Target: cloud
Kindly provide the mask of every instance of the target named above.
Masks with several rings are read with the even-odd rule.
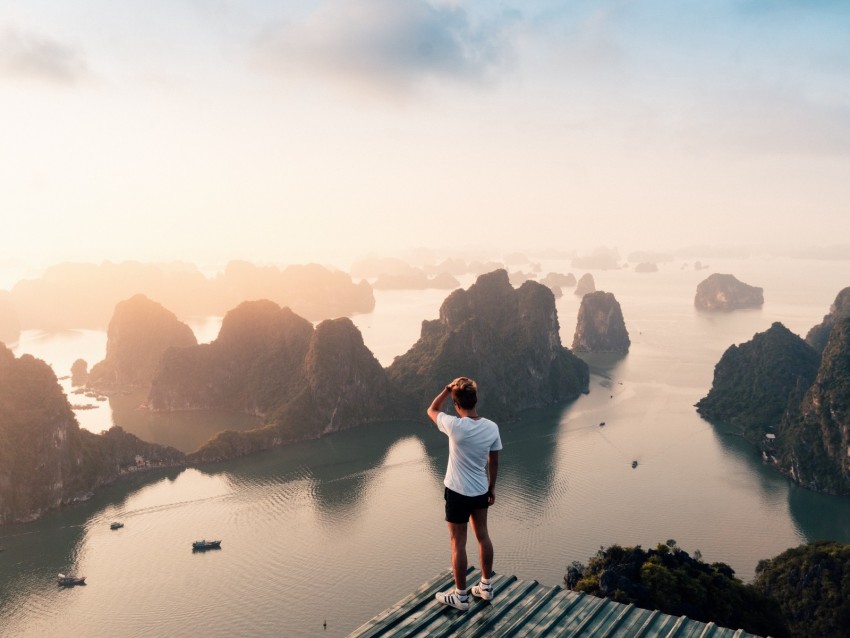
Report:
[[[73,84],[88,75],[87,66],[80,52],[71,47],[49,37],[8,26],[0,29],[0,79],[32,80],[56,84]]]
[[[729,87],[713,92],[706,92],[700,99],[701,105],[683,129],[685,139],[712,147],[724,147],[731,150],[776,155],[800,155],[845,156],[850,152],[850,105],[838,100],[816,100],[808,97],[798,89],[760,83],[752,78],[748,86]]]
[[[314,74],[395,91],[407,91],[428,80],[447,79],[468,83],[487,81],[513,58],[512,27],[520,18],[516,12],[504,11],[491,18],[473,23],[469,14],[461,7],[435,4],[424,0],[327,0],[317,10],[300,21],[279,25],[265,32],[258,43],[259,56],[265,67],[286,75]]]

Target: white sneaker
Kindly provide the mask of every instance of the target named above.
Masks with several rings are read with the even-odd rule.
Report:
[[[437,601],[445,605],[453,607],[462,611],[466,611],[469,607],[468,596],[466,595],[461,596],[455,589],[447,592],[439,592],[434,595]]]
[[[485,600],[489,601],[493,599],[493,588],[492,583],[481,583],[472,587],[471,590],[472,595]]]

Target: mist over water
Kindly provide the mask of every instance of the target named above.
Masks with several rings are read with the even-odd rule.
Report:
[[[82,635],[343,636],[450,565],[448,536],[443,519],[441,483],[448,452],[445,437],[423,422],[368,426],[227,463],[135,477],[99,491],[91,501],[52,512],[34,524],[0,527],[0,636],[34,636],[63,631]],[[528,412],[518,421],[500,424],[504,446],[496,502],[490,513],[497,571],[551,585],[560,583],[567,565],[613,543],[650,546],[674,537],[687,552],[700,549],[706,562],[727,561],[745,581],[751,579],[757,562],[805,541],[827,538],[850,543],[850,500],[815,494],[794,485],[766,465],[746,442],[700,419],[692,405],[709,391],[715,364],[728,346],[746,341],[778,320],[800,335],[819,322],[840,289],[850,284],[847,262],[752,260],[718,263],[700,272],[665,263],[657,274],[637,274],[631,270],[595,271],[596,288],[616,294],[633,344],[627,357],[586,356],[592,372],[590,393],[565,406]],[[445,291],[376,291],[376,311],[353,318],[383,366],[414,344],[422,319],[436,319]],[[765,306],[759,310],[705,316],[692,308],[696,285],[711,272],[731,272],[744,282],[765,288]],[[94,330],[55,335],[25,333],[14,353],[30,352],[47,360],[61,377],[80,355],[92,364],[105,354],[105,335]],[[138,428],[114,399],[96,409],[76,412],[83,426],[96,431],[112,424]],[[567,287],[557,303],[563,343],[570,347],[580,300]],[[204,433],[219,426],[224,415],[175,415],[171,430]],[[59,570],[87,576],[87,586],[57,590],[54,578]],[[200,538],[222,539],[222,550],[193,555],[189,543]],[[191,438],[148,425],[147,435],[192,446]],[[546,270],[571,271],[563,263],[543,264]],[[126,523],[123,529],[110,531],[113,519]],[[482,414],[486,414],[486,388],[482,388]],[[470,542],[470,564],[479,563]]]

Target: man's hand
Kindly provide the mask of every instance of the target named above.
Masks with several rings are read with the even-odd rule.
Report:
[[[493,489],[489,489],[487,494],[488,498],[488,505],[492,506],[495,502],[495,493]]]
[[[450,389],[454,389],[460,386],[464,382],[470,382],[470,379],[464,376],[460,376],[453,380],[447,387]]]

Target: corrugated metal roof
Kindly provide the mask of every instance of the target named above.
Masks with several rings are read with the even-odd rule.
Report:
[[[433,594],[453,588],[451,572],[445,572],[430,581],[350,634],[348,638],[453,637],[462,638],[519,636],[533,638],[545,636],[584,638],[760,638],[742,630],[729,629],[683,617],[676,617],[567,590],[559,586],[551,587],[542,586],[536,581],[522,581],[513,576],[494,575],[494,600],[490,603],[470,596],[470,609],[464,612],[437,603]],[[470,587],[480,579],[480,571],[469,569],[468,583]]]

